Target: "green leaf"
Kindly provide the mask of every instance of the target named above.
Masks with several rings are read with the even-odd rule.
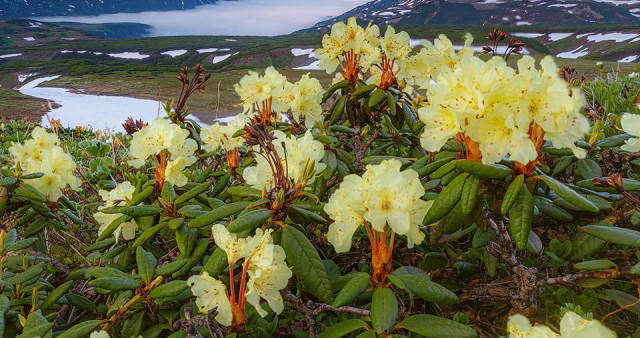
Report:
[[[348,319],[333,325],[325,330],[316,337],[321,338],[335,338],[342,337],[348,334],[363,328],[367,328],[367,324],[363,321],[359,319]]]
[[[257,209],[248,212],[242,215],[237,218],[226,227],[232,233],[239,233],[253,230],[263,225],[272,215],[272,211],[268,209]]]
[[[213,182],[205,182],[201,184],[196,186],[175,199],[174,203],[175,205],[179,205],[190,200],[191,199],[203,193],[211,187],[212,183]]]
[[[18,251],[29,247],[35,243],[39,239],[37,238],[29,238],[24,240],[16,242],[6,247],[4,251],[7,253],[15,251]]]
[[[539,175],[538,177],[542,180],[560,197],[566,200],[582,210],[593,212],[598,212],[599,210],[597,206],[587,199],[565,185],[550,177],[545,175]]]
[[[364,85],[355,90],[351,95],[352,96],[348,99],[351,101],[356,100],[364,96],[365,96],[371,92],[377,87],[376,84],[370,84],[368,85]]]
[[[376,332],[380,334],[386,331],[390,331],[396,323],[398,312],[398,303],[393,291],[388,288],[380,287],[373,292],[371,308],[371,317],[372,325]]]
[[[87,320],[75,325],[56,337],[59,338],[74,338],[83,337],[87,335],[91,332],[103,322],[100,320]]]
[[[308,291],[322,301],[327,303],[331,302],[333,295],[329,278],[319,255],[316,250],[306,236],[301,232],[291,226],[287,226],[282,232],[281,244],[285,252],[287,261],[293,268],[293,272],[300,280]]]
[[[228,266],[228,260],[226,252],[218,246],[214,251],[208,259],[204,266],[202,271],[207,272],[211,276],[217,276],[223,272]]]
[[[175,296],[181,293],[188,288],[188,284],[183,280],[176,280],[169,282],[156,287],[149,294],[150,298],[155,298],[170,297]]]
[[[122,278],[132,280],[136,279],[140,276],[130,274],[114,268],[100,267],[93,267],[90,272],[92,276],[96,278],[113,277]]]
[[[131,315],[127,318],[123,324],[122,331],[122,337],[138,337],[142,329],[145,311],[142,311]]]
[[[467,172],[459,175],[448,185],[444,188],[442,190],[427,213],[423,222],[423,224],[432,224],[445,216],[453,209],[460,199],[461,197],[465,182],[468,176]]]
[[[370,277],[368,273],[362,272],[358,272],[345,284],[336,296],[333,303],[333,307],[339,307],[347,305],[351,303],[359,296],[365,291],[366,291],[370,284]]]
[[[164,210],[161,208],[156,206],[148,205],[138,205],[134,206],[119,206],[107,207],[100,210],[102,213],[109,214],[121,214],[133,217],[151,216],[160,214]]]
[[[622,291],[617,290],[607,289],[608,290],[603,290],[604,298],[608,300],[612,300],[616,302],[620,307],[625,307],[625,310],[633,313],[640,316],[640,303],[638,303],[638,298],[632,295]],[[636,304],[632,306],[628,306],[632,304]]]
[[[71,293],[70,293],[65,296],[65,297],[69,303],[69,304],[74,306],[79,309],[92,312],[96,311],[96,305],[94,302],[83,296]]]
[[[40,306],[41,310],[47,310],[51,306],[57,302],[71,287],[75,281],[67,281],[59,286],[55,289],[50,292],[48,296],[44,299]]]
[[[31,280],[35,278],[41,274],[44,270],[44,262],[42,262],[37,265],[31,267],[25,271],[17,274],[8,280],[4,285],[6,287],[21,284]]]
[[[132,197],[132,199],[126,204],[130,206],[135,206],[143,202],[149,198],[150,197],[151,197],[154,191],[154,187],[153,186],[149,186]]]
[[[51,330],[53,326],[53,323],[44,323],[46,324],[41,324],[36,326],[29,329],[25,329],[20,335],[16,336],[16,338],[24,338],[41,337],[45,337]],[[51,337],[51,334],[47,335]]]
[[[474,338],[478,336],[474,329],[468,326],[448,319],[426,314],[418,314],[404,319],[399,325],[400,327],[417,334],[430,338],[449,338],[453,337],[460,338]]]
[[[187,262],[187,259],[183,257],[178,257],[175,261],[164,265],[160,267],[156,270],[156,274],[160,275],[162,276],[171,274],[176,271],[183,267]]]
[[[262,191],[252,188],[245,186],[234,186],[227,189],[227,193],[234,196],[243,197],[255,197],[260,198],[262,195]]]
[[[499,164],[485,165],[479,162],[468,160],[459,160],[455,162],[456,164],[456,168],[460,171],[466,172],[480,177],[494,179],[501,179],[506,177],[512,174],[512,170],[508,167]]]
[[[157,264],[157,259],[150,253],[145,250],[140,246],[136,250],[136,260],[138,269],[138,273],[145,282],[150,282],[153,278],[155,272],[155,268]]]
[[[613,262],[607,259],[600,259],[598,260],[594,260],[586,261],[574,264],[574,268],[578,270],[592,271],[593,270],[604,270],[617,267],[617,265]]]
[[[590,225],[580,227],[580,230],[585,232],[593,236],[612,243],[640,248],[640,232],[630,229],[610,226]]]
[[[514,204],[509,211],[510,224],[509,231],[518,249],[524,249],[528,241],[534,214],[534,202],[530,193],[526,187],[523,187],[515,200]]]
[[[376,88],[371,95],[369,101],[368,100],[368,105],[370,108],[375,106],[379,104],[384,99],[386,94],[385,91],[379,88]]]
[[[583,179],[590,179],[594,177],[601,177],[603,173],[602,170],[596,162],[588,158],[578,160],[576,164],[576,168],[578,172]]]
[[[245,209],[252,202],[237,202],[226,205],[219,207],[203,215],[199,216],[191,221],[188,225],[191,228],[198,228],[210,225],[226,217],[230,216],[239,212]]]
[[[513,181],[508,187],[505,193],[501,206],[501,214],[507,214],[509,210],[519,195],[523,187],[524,181],[524,175],[520,174]]]
[[[541,212],[550,217],[556,220],[563,222],[569,222],[574,219],[572,215],[568,212],[558,207],[550,200],[544,197],[540,196],[533,196],[534,201],[535,205]]]
[[[134,248],[136,248],[142,245],[153,237],[161,230],[168,225],[168,222],[163,222],[154,226],[143,231],[143,232],[134,242],[132,246]]]
[[[138,288],[139,284],[133,280],[115,277],[103,277],[90,281],[88,285],[106,290],[115,291],[132,290]]]
[[[472,213],[475,209],[478,198],[478,194],[480,183],[480,177],[475,175],[470,175],[466,181],[464,185],[463,190],[461,197],[461,202],[462,212],[467,215]]]
[[[435,303],[445,305],[452,305],[457,303],[458,299],[455,293],[444,287],[430,280],[426,274],[422,275],[412,274],[396,274],[395,272],[390,275],[399,279],[406,290],[425,300]]]

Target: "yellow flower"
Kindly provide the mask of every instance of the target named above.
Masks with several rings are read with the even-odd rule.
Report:
[[[394,28],[392,26],[388,26],[384,36],[381,40],[381,45],[382,51],[386,54],[389,59],[404,60],[411,52],[413,48],[410,44],[410,38],[409,34],[403,31],[403,32],[396,33]]]
[[[60,142],[56,134],[49,133],[44,129],[40,127],[36,127],[32,132],[31,137],[22,144],[18,143],[13,143],[9,150],[9,152],[13,158],[16,165],[20,167],[25,174],[36,173],[43,173],[42,177],[35,179],[31,179],[28,183],[48,197],[52,201],[58,200],[62,195],[63,190],[68,186],[74,190],[80,187],[81,181],[75,176],[76,164],[72,156],[66,153],[60,146]]]
[[[165,177],[166,181],[170,182],[175,186],[179,187],[183,186],[188,183],[188,180],[184,173],[185,168],[190,164],[186,157],[178,157],[168,162],[165,171]]]
[[[549,327],[542,325],[538,325],[532,326],[529,320],[525,316],[518,314],[511,316],[507,323],[507,331],[509,334],[509,338],[577,338],[585,337],[594,338],[615,338],[616,334],[596,320],[587,320],[573,312],[569,311],[563,317],[560,323],[560,335],[552,331]]]
[[[104,206],[98,208],[98,212],[94,213],[94,219],[100,224],[100,228],[98,230],[98,235],[102,234],[111,223],[123,214],[107,214],[100,212],[100,210],[117,205],[124,205],[132,198],[135,188],[129,181],[125,181],[118,184],[112,191],[100,190],[99,193],[104,202]],[[121,233],[125,240],[130,240],[134,238],[137,227],[135,220],[123,223],[113,232],[117,242]]]
[[[294,84],[290,84],[284,88],[282,95],[285,98],[282,107],[283,111],[290,109],[296,119],[300,119],[300,116],[305,116],[305,124],[307,128],[312,128],[316,122],[322,123],[322,106],[321,108],[322,97],[324,92],[320,83],[317,79],[309,77],[309,74],[304,74],[299,81]]]
[[[304,136],[297,138],[293,135],[288,137],[282,132],[277,130],[273,132],[275,137],[273,141],[274,146],[281,160],[283,167],[287,169],[287,177],[291,180],[295,182],[303,177],[307,163],[314,163],[314,173],[321,173],[327,166],[319,161],[324,157],[324,147],[321,142],[315,140],[310,130],[307,131]],[[259,190],[271,188],[273,183],[273,174],[270,166],[266,159],[262,156],[256,156],[256,166],[246,168],[243,173],[243,177],[247,183],[254,188]],[[313,183],[314,177],[312,178],[308,183]]]
[[[636,152],[640,151],[640,115],[628,114],[628,113],[621,116],[621,125],[623,130],[628,134],[634,137],[627,140],[623,146],[620,149],[624,151],[631,152]]]
[[[133,134],[129,152],[133,159],[129,160],[129,164],[135,167],[141,167],[145,163],[147,158],[153,155],[160,154],[163,149],[167,151],[173,156],[171,158],[184,157],[188,166],[196,162],[195,151],[197,148],[197,144],[195,140],[188,138],[190,132],[163,118],[157,118],[152,123]]]
[[[472,139],[480,144],[480,149],[482,153],[482,162],[491,164],[498,162],[509,155],[509,159],[523,163],[527,163],[536,159],[538,155],[536,148],[532,141],[529,139],[528,130],[520,128],[515,124],[513,111],[516,111],[511,105],[501,104],[496,104],[493,108],[492,113],[485,116],[479,119],[472,120],[466,128],[466,134]]]
[[[110,338],[110,335],[105,331],[94,331],[96,332],[92,332],[89,338]]]
[[[567,312],[563,317],[560,323],[560,332],[563,338],[579,338],[583,337],[604,338],[615,338],[616,334],[596,320],[587,320],[572,312]]]
[[[252,113],[255,104],[261,104],[264,100],[274,99],[272,105],[273,111],[280,112],[277,94],[284,87],[287,82],[286,78],[273,67],[268,67],[262,76],[255,72],[251,71],[246,75],[240,79],[239,83],[234,85],[234,88],[243,103],[244,111],[246,113]]]
[[[204,272],[200,275],[196,275],[189,278],[187,282],[193,294],[196,298],[196,303],[201,313],[206,313],[210,310],[215,308],[218,313],[215,318],[217,322],[225,326],[231,325],[233,317],[231,308],[231,304],[227,296],[226,287],[222,282],[210,276],[207,272]]]
[[[256,235],[252,237],[242,238],[237,238],[237,235],[229,232],[223,224],[215,224],[212,228],[212,234],[216,245],[225,251],[227,255],[228,263],[232,265],[239,260],[253,256],[260,248],[262,244],[271,240],[270,231],[263,233],[261,229],[256,229]]]
[[[315,54],[319,61],[319,67],[330,73],[336,70],[340,63],[345,61],[344,53],[349,52],[360,56],[359,68],[363,71],[368,70],[370,66],[378,61],[381,56],[379,45],[379,28],[375,25],[369,24],[366,29],[358,25],[355,16],[347,19],[347,23],[341,22],[335,23],[332,27],[330,35],[324,35],[322,42],[322,48],[316,49]]]
[[[203,142],[205,143],[203,148],[208,151],[216,151],[221,148],[225,150],[230,151],[241,147],[244,143],[244,139],[242,136],[234,137],[233,136],[237,131],[243,129],[247,119],[247,115],[243,113],[240,113],[232,120],[225,125],[220,124],[218,121],[213,124],[202,128],[200,135]]]
[[[285,253],[281,246],[263,242],[258,251],[249,260],[248,274],[250,278],[247,284],[246,300],[253,305],[259,315],[263,317],[267,314],[260,305],[260,298],[266,300],[269,306],[276,314],[280,314],[283,310],[284,306],[280,291],[286,287],[292,275],[291,271],[285,263]]]
[[[412,170],[400,171],[401,163],[396,160],[386,160],[377,165],[369,165],[363,176],[348,175],[330,198],[324,210],[335,221],[330,226],[326,237],[338,252],[345,252],[349,250],[351,245],[351,238],[358,227],[368,221],[374,230],[382,232],[387,224],[396,234],[407,236],[408,247],[412,248],[415,244],[419,244],[424,240],[424,235],[419,227],[432,204],[420,199],[424,194],[424,189],[416,172]]]
[[[456,52],[452,43],[445,35],[440,35],[432,44],[429,40],[423,42],[424,47],[415,55],[407,58],[406,63],[407,82],[411,85],[416,85],[423,89],[428,88],[432,78],[437,78],[443,69],[455,69],[463,57],[473,56],[473,49],[470,47],[473,40],[472,36],[467,33],[464,47],[458,52]]]

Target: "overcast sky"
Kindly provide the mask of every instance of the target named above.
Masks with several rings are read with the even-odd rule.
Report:
[[[153,27],[152,34],[156,36],[171,35],[275,35],[287,34],[312,25],[329,17],[338,15],[370,0],[240,0],[238,1],[223,1],[217,4],[202,6],[192,10],[178,11],[111,14],[89,17],[73,17],[39,18],[44,21],[68,21],[90,23],[133,22],[147,24]]]

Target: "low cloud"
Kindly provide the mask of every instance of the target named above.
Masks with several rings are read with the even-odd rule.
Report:
[[[256,35],[269,36],[287,34],[300,29],[307,28],[318,22],[333,16],[338,15],[369,0],[241,0],[239,1],[223,1],[217,4],[201,6],[195,9],[179,11],[130,13],[110,14],[95,16],[73,17],[55,17],[37,18],[43,21],[58,22],[104,23],[131,22],[146,24],[152,26],[151,35],[156,36],[191,35]]]

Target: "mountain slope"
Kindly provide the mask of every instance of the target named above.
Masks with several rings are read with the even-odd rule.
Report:
[[[640,24],[640,1],[634,0],[556,0],[552,1],[542,0],[374,0],[351,10],[339,16],[318,23],[306,31],[323,31],[336,21],[342,21],[354,16],[363,21],[372,21],[379,25],[391,24],[396,26],[405,25],[428,24],[448,24],[516,26],[541,25],[548,26],[603,25],[635,25]]]
[[[0,18],[15,18],[39,16],[62,16],[95,15],[110,13],[177,10],[190,9],[200,5],[211,4],[218,2],[220,0],[0,0]]]

